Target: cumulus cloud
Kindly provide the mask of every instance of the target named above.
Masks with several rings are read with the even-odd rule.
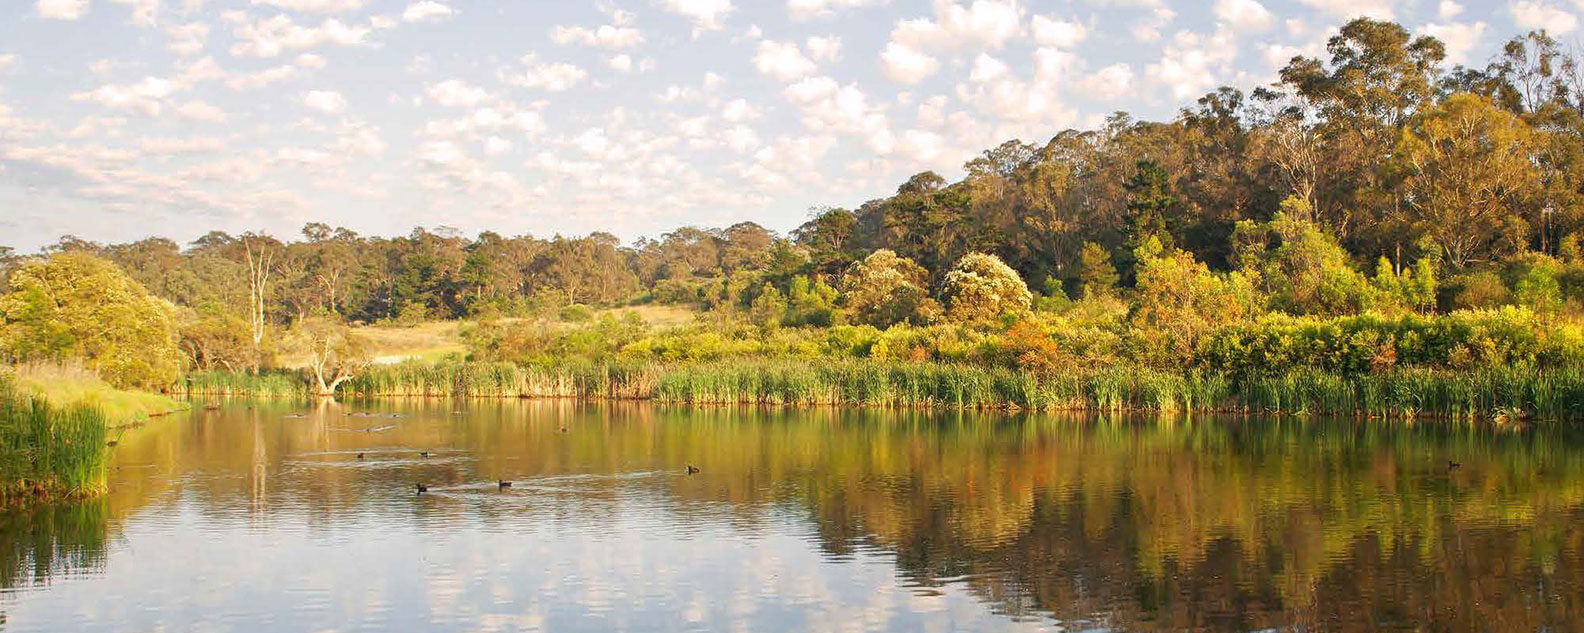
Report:
[[[1213,13],[1217,19],[1242,29],[1259,31],[1267,29],[1274,23],[1274,16],[1257,0],[1217,0],[1213,8]]]
[[[1304,4],[1338,18],[1349,19],[1361,16],[1384,20],[1394,19],[1393,5],[1400,0],[1299,0]]]
[[[1081,23],[1074,21],[1066,21],[1041,15],[1037,15],[1032,18],[1031,29],[1035,42],[1041,46],[1060,48],[1071,48],[1077,45],[1087,37],[1087,30]]]
[[[87,13],[88,5],[87,0],[37,0],[36,9],[38,15],[43,18],[61,20],[77,20]]]
[[[935,74],[940,69],[940,62],[935,58],[908,45],[894,41],[888,43],[880,56],[886,74],[894,80],[908,84],[915,84]]]
[[[347,103],[345,99],[340,93],[332,91],[309,91],[303,95],[303,105],[312,110],[326,114],[338,114],[346,111]]]
[[[551,40],[561,45],[580,44],[610,49],[630,49],[640,44],[643,40],[640,30],[632,25],[633,17],[629,12],[618,10],[613,13],[613,23],[591,28],[580,26],[558,25],[551,30]]]
[[[807,19],[817,17],[828,17],[840,10],[883,4],[887,0],[788,0],[787,5],[789,13],[793,19]]]
[[[444,107],[474,107],[492,99],[490,94],[482,88],[457,79],[449,79],[429,86],[426,91],[428,98],[432,101]]]
[[[1169,87],[1172,100],[1180,102],[1192,97],[1196,97],[1220,84],[1219,76],[1223,74],[1236,52],[1236,40],[1232,33],[1222,30],[1208,36],[1188,31],[1179,31],[1174,37],[1173,43],[1165,46],[1158,61],[1147,66],[1146,72],[1154,82]]]
[[[335,18],[326,19],[317,27],[297,25],[289,16],[282,14],[267,19],[246,20],[238,24],[232,33],[239,41],[230,48],[231,55],[245,57],[276,57],[286,52],[326,45],[349,46],[363,44],[373,31],[373,26],[348,25]]]
[[[1425,25],[1421,31],[1442,41],[1446,49],[1447,59],[1450,63],[1459,64],[1467,62],[1469,53],[1483,38],[1487,29],[1487,24],[1481,20],[1471,24],[1457,23],[1433,23]]]
[[[760,42],[753,60],[754,65],[759,72],[783,81],[788,81],[801,78],[810,74],[817,69],[817,65],[803,54],[795,43],[766,40]]]
[[[733,11],[733,5],[731,0],[658,0],[659,6],[665,10],[691,19],[695,27],[695,35],[699,31],[707,31],[718,30],[723,26],[723,19]]]
[[[1578,20],[1572,13],[1535,1],[1524,0],[1510,4],[1509,8],[1515,24],[1522,29],[1530,30],[1537,29],[1545,29],[1553,35],[1565,35],[1577,28]]]
[[[827,62],[834,61],[839,57],[842,44],[841,39],[835,36],[812,36],[807,39],[805,46],[810,57],[816,61]]]
[[[543,90],[549,92],[563,92],[572,88],[587,78],[587,72],[578,66],[565,63],[539,63],[535,55],[530,54],[521,59],[525,68],[519,71],[502,70],[499,74],[499,80],[512,85]]]
[[[902,20],[892,30],[889,40],[920,50],[940,48],[962,49],[976,47],[998,49],[1022,33],[1021,12],[1016,2],[1011,0],[975,0],[967,7],[948,0],[936,0],[933,5],[933,17]]]
[[[179,56],[189,56],[197,54],[202,51],[211,27],[201,22],[195,22],[186,24],[173,26],[166,29],[166,33],[171,38],[167,45],[167,50]]]
[[[409,23],[420,23],[440,21],[455,14],[455,10],[444,4],[431,0],[422,0],[409,4],[402,13],[402,19]]]
[[[212,122],[224,122],[227,118],[226,113],[219,108],[201,100],[192,100],[181,105],[176,111],[179,116],[185,119]]]
[[[353,11],[363,8],[365,0],[251,0],[251,4],[267,6],[293,11],[319,13],[335,13]]]

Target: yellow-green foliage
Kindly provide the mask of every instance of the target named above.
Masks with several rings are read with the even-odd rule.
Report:
[[[945,277],[943,289],[948,318],[955,323],[976,324],[988,323],[1007,315],[1020,318],[1031,310],[1032,294],[1017,272],[993,255],[975,252],[963,256]]]
[[[925,323],[933,319],[937,310],[927,291],[927,271],[916,263],[887,249],[879,249],[850,267],[842,281],[842,288],[847,305],[858,322],[879,327],[886,327],[899,322]]]
[[[1215,274],[1184,251],[1161,252],[1158,242],[1151,238],[1139,251],[1137,276],[1132,317],[1138,347],[1135,354],[1140,361],[1151,364],[1178,364],[1191,361],[1199,340],[1218,329],[1258,314],[1259,297],[1250,278],[1241,272]]]
[[[1283,373],[1302,366],[1346,373],[1365,373],[1403,366],[1457,369],[1511,365],[1533,365],[1543,367],[1577,366],[1584,362],[1584,330],[1576,323],[1540,316],[1528,308],[1507,307],[1491,310],[1458,311],[1447,315],[1386,317],[1371,315],[1326,319],[1275,315],[1223,329],[1207,339],[1198,354],[1200,366],[1242,373]]]
[[[0,351],[17,361],[83,362],[112,384],[122,387],[160,387],[175,381],[181,366],[174,309],[170,303],[154,297],[110,262],[83,253],[64,253],[22,266],[9,277],[10,292],[0,297]]]

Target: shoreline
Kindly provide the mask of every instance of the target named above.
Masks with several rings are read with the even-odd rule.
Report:
[[[409,363],[375,370],[349,381],[335,397],[343,401],[384,398],[561,400],[583,402],[646,402],[665,405],[867,408],[909,410],[1275,415],[1320,415],[1371,420],[1452,420],[1512,423],[1534,420],[1584,421],[1584,369],[1542,368],[1521,365],[1458,370],[1399,368],[1388,372],[1348,375],[1308,369],[1267,376],[1238,376],[1224,372],[1159,370],[1139,367],[1111,367],[1048,375],[960,364],[844,360],[817,365],[785,360],[670,365],[655,364],[548,367],[476,362]],[[231,375],[225,384],[193,384],[172,395],[188,398],[318,398],[302,387],[294,391],[281,388],[288,371],[254,377],[267,389],[248,389],[249,380]]]

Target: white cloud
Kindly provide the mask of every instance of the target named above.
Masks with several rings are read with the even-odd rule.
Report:
[[[1260,31],[1267,29],[1274,23],[1274,16],[1257,0],[1217,0],[1213,8],[1213,12],[1217,19],[1242,29]]]
[[[1510,4],[1509,8],[1515,24],[1523,30],[1545,29],[1553,35],[1564,35],[1573,31],[1578,26],[1578,20],[1574,15],[1566,11],[1534,1],[1524,0]]]
[[[1115,63],[1107,66],[1085,77],[1077,83],[1083,95],[1089,98],[1104,101],[1113,101],[1132,93],[1134,80],[1134,73],[1130,65],[1125,63]]]
[[[1031,28],[1035,42],[1041,46],[1045,46],[1065,49],[1075,47],[1087,37],[1087,30],[1081,23],[1074,21],[1065,21],[1036,14],[1032,19]]]
[[[250,4],[269,6],[281,9],[303,12],[322,13],[337,13],[357,10],[362,8],[365,0],[252,0]]]
[[[491,95],[484,89],[457,79],[450,79],[429,86],[426,91],[428,98],[432,101],[444,107],[473,107],[481,104],[491,99]]]
[[[897,81],[908,84],[915,84],[936,73],[941,66],[937,59],[907,45],[895,41],[888,43],[881,55],[882,64],[888,76]]]
[[[1452,0],[1441,0],[1438,6],[1437,14],[1440,19],[1445,20],[1451,20],[1463,12],[1465,8],[1460,4]]]
[[[496,136],[490,136],[484,140],[484,153],[488,156],[499,156],[509,152],[513,146],[511,142],[503,138]]]
[[[587,78],[587,72],[578,66],[565,63],[554,63],[544,64],[538,63],[535,55],[529,54],[520,61],[528,67],[521,72],[515,73],[504,70],[499,73],[499,79],[504,82],[513,85],[544,90],[548,92],[563,92],[572,88]]]
[[[812,36],[807,39],[805,45],[810,57],[816,61],[829,62],[834,61],[839,57],[842,44],[841,39],[835,36]]]
[[[901,43],[918,50],[931,50],[939,48],[963,49],[977,47],[997,49],[1022,33],[1021,14],[1016,2],[1011,0],[974,0],[967,8],[949,0],[934,0],[934,18],[918,18],[899,21],[891,32],[890,41]]]
[[[634,65],[633,58],[627,54],[618,54],[607,59],[607,66],[614,70],[624,73],[631,72]]]
[[[179,56],[190,56],[201,52],[211,28],[207,24],[200,22],[194,22],[188,24],[173,26],[165,30],[171,39],[167,46],[167,50]]]
[[[553,27],[550,38],[557,43],[564,45],[578,43],[585,45],[611,49],[627,49],[639,45],[643,40],[640,30],[634,27],[622,25],[602,25],[593,29],[580,26],[560,26]]]
[[[374,30],[371,26],[348,25],[335,18],[326,19],[317,27],[300,26],[283,14],[268,19],[240,22],[232,32],[239,41],[229,49],[233,56],[274,57],[288,51],[311,48],[324,45],[352,46],[365,43],[366,39]]]
[[[223,139],[213,137],[169,138],[146,137],[139,140],[139,146],[142,151],[149,154],[160,155],[192,154],[217,152],[225,148],[225,143]]]
[[[68,20],[76,20],[80,18],[86,13],[88,6],[87,0],[38,0],[36,4],[36,10],[39,16],[47,19]]]
[[[761,112],[745,99],[739,98],[728,102],[722,107],[721,116],[723,120],[733,123],[739,123],[759,118]]]
[[[1349,19],[1356,17],[1368,17],[1383,20],[1390,20],[1394,19],[1393,5],[1400,0],[1299,0],[1304,4],[1338,18]]]
[[[658,4],[667,11],[692,19],[695,27],[695,34],[699,31],[719,30],[723,25],[721,21],[734,10],[731,0],[658,0]]]
[[[753,62],[759,72],[783,81],[790,81],[807,76],[817,70],[817,65],[803,54],[795,43],[764,40],[759,43]]]
[[[226,80],[226,86],[232,90],[238,91],[253,90],[295,77],[299,71],[298,67],[290,65],[281,65],[254,72],[240,75],[233,75]]]
[[[213,122],[225,122],[227,114],[217,107],[200,100],[193,100],[185,103],[176,110],[177,114],[183,118],[193,120]]]
[[[308,91],[303,98],[303,105],[312,110],[327,114],[338,114],[345,111],[347,104],[346,100],[340,93],[332,91]]]
[[[1179,31],[1174,37],[1173,43],[1164,47],[1159,61],[1148,66],[1145,71],[1155,83],[1169,87],[1171,100],[1178,102],[1201,95],[1217,86],[1222,80],[1218,77],[1225,72],[1236,52],[1236,37],[1229,31],[1223,30],[1207,36],[1187,31]]]
[[[402,19],[409,23],[419,23],[440,21],[455,14],[455,10],[444,4],[431,0],[422,0],[409,4],[402,13]]]
[[[836,11],[841,10],[881,4],[887,0],[788,0],[787,4],[789,13],[793,19],[806,19],[816,17],[827,17],[833,15]]]
[[[1487,24],[1481,20],[1472,24],[1456,23],[1439,24],[1435,23],[1425,25],[1421,31],[1440,40],[1445,44],[1447,61],[1453,64],[1459,64],[1467,62],[1469,53],[1483,38],[1487,29]]]

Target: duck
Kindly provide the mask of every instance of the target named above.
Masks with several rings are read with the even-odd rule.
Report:
[[[118,445],[118,441],[116,440],[110,440],[106,442],[106,446],[109,447],[114,447]]]
[[[429,452],[427,451],[420,451],[419,454],[421,458],[428,458],[429,456]]]
[[[361,452],[356,455],[357,459],[361,460],[365,458],[365,454]]]
[[[1447,470],[1449,471],[1454,470],[1460,468],[1463,464],[1449,460],[1447,462]]]
[[[700,473],[701,471],[700,469],[690,464],[686,466],[686,472],[688,475],[692,475]]]
[[[563,433],[567,433],[568,432],[568,428],[566,426],[562,426],[559,428],[559,432]]]
[[[416,486],[416,494],[422,494],[428,491],[428,487],[422,483],[418,483]]]
[[[503,480],[498,480],[497,484],[499,489],[504,489],[512,487],[512,482]]]

